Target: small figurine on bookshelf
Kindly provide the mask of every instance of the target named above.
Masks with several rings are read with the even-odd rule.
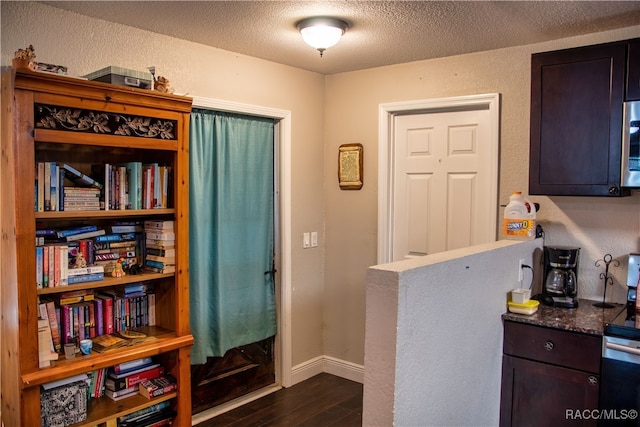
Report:
[[[126,260],[123,258],[119,258],[115,265],[114,269],[112,272],[112,277],[119,278],[124,277],[126,274],[123,268],[126,264]]]
[[[83,255],[82,251],[78,251],[74,262],[74,268],[86,268],[87,266],[87,262]]]

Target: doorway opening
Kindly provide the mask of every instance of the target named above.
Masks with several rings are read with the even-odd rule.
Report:
[[[379,109],[378,233],[378,264],[415,256],[497,240],[499,145],[499,93],[458,97],[380,104]]]
[[[262,363],[275,369],[275,383],[268,388],[275,390],[280,387],[291,385],[291,333],[290,329],[291,281],[291,195],[290,169],[291,147],[291,120],[289,111],[198,97],[194,97],[193,107],[218,111],[274,119],[274,187],[276,211],[274,219],[276,232],[274,253],[275,261],[278,265],[275,292],[276,299],[277,333],[275,338],[257,343],[248,350],[244,348],[234,349],[229,358],[241,362],[238,368],[230,369],[242,379],[243,365],[250,369],[255,369],[254,362]],[[233,407],[238,406],[254,399],[261,394],[247,388],[248,395],[239,394],[230,396],[233,400],[219,407],[213,407],[197,414],[198,422],[212,417]],[[224,378],[226,368],[222,365],[219,376]],[[237,389],[242,390],[242,384]]]

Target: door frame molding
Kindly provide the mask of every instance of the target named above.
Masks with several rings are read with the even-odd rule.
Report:
[[[193,107],[272,118],[278,120],[274,135],[276,140],[276,153],[275,160],[278,166],[276,179],[279,203],[278,208],[279,214],[276,220],[279,224],[279,236],[276,236],[276,251],[279,246],[279,251],[276,255],[280,260],[279,272],[280,284],[278,293],[278,330],[275,341],[275,352],[276,356],[275,365],[276,383],[285,387],[292,386],[292,353],[291,308],[292,279],[291,270],[292,248],[291,213],[291,111],[215,99],[193,96]]]
[[[499,157],[500,116],[500,93],[490,93],[475,95],[385,103],[379,104],[378,113],[378,223],[377,264],[389,263],[392,259],[393,229],[392,225],[393,213],[393,184],[394,164],[393,147],[394,117],[398,115],[447,111],[452,110],[460,111],[476,109],[480,107],[488,108],[490,113],[492,150],[495,154],[491,160],[490,171],[491,179],[498,187]],[[494,228],[494,235],[497,231],[498,190],[490,196],[496,219],[490,226]]]

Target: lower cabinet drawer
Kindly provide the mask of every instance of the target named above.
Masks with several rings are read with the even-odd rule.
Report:
[[[601,337],[519,323],[508,321],[504,321],[504,344],[503,351],[505,355],[510,355],[594,373],[600,372]]]

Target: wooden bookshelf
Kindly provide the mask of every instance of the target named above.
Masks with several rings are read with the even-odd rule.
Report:
[[[3,355],[1,364],[2,398],[1,414],[4,425],[40,425],[40,385],[147,356],[155,356],[178,381],[178,391],[160,398],[169,400],[177,415],[173,425],[191,425],[190,348],[193,343],[189,321],[188,234],[188,141],[191,98],[38,72],[10,70],[2,74],[1,184],[0,201],[3,211],[1,217],[1,306],[2,311],[1,334]],[[146,219],[174,220],[176,272],[167,274],[146,273],[115,278],[105,275],[104,280],[51,288],[36,289],[35,278],[36,268],[35,241],[36,223],[59,227],[69,227],[93,222],[100,224],[113,220],[142,221]],[[39,368],[37,320],[39,299],[74,290],[118,289],[136,281],[155,284],[157,326],[141,328],[152,339],[135,345],[66,360],[61,356],[48,367]],[[65,162],[88,175],[92,163],[115,163],[131,161],[157,162],[170,166],[172,176],[169,207],[162,209],[36,212],[34,191],[36,162]],[[90,399],[86,422],[74,426],[113,425],[116,418],[159,402],[138,396],[115,402],[108,398]],[[71,111],[76,118],[103,115],[112,124],[80,127],[73,123],[60,121],[52,125],[59,117],[49,116],[45,127],[41,117],[43,108],[48,111]],[[152,132],[143,123],[159,123],[158,132]]]

